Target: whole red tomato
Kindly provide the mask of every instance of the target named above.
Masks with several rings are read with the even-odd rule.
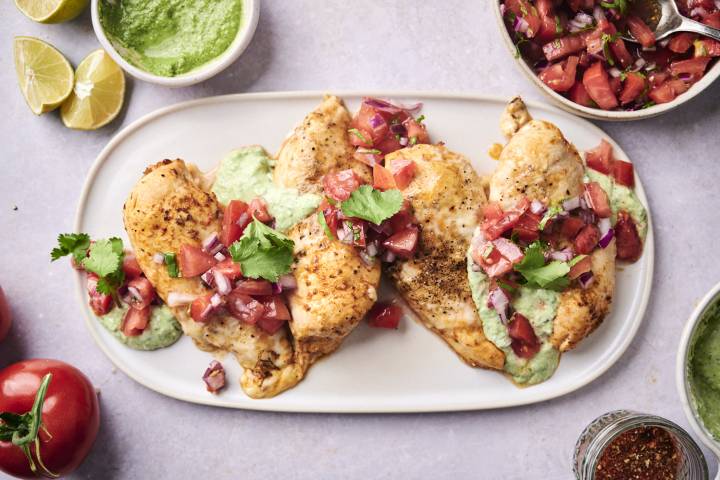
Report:
[[[11,325],[11,318],[9,306],[3,291],[0,286],[0,342],[4,340],[7,335]]]
[[[26,445],[38,473],[65,475],[76,469],[87,455],[95,440],[99,426],[99,405],[95,389],[86,376],[73,366],[57,360],[35,359],[16,363],[0,371],[0,412],[9,412],[22,415],[32,411],[36,396],[46,375],[51,374],[44,400],[37,410],[42,412],[37,444],[32,438]],[[31,463],[21,448],[10,441],[0,441],[0,471],[20,478],[32,478],[37,476],[31,469]],[[26,417],[26,425],[19,428],[21,434],[32,430],[32,416]],[[0,421],[0,435],[10,427],[10,421]],[[40,462],[36,451],[39,445]]]

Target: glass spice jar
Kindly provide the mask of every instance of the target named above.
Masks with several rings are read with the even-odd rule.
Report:
[[[708,468],[704,457],[699,447],[686,431],[676,424],[661,417],[624,410],[618,410],[609,412],[597,418],[587,426],[580,436],[576,444],[573,459],[573,470],[578,480],[595,480],[597,468],[603,453],[608,446],[623,433],[642,427],[658,427],[670,434],[679,457],[677,471],[674,478],[678,480],[708,480]]]

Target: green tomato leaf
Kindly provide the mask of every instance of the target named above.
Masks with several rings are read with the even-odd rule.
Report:
[[[394,189],[383,191],[377,190],[368,185],[362,185],[351,194],[350,198],[342,202],[341,207],[342,211],[346,216],[358,218],[366,220],[378,225],[383,221],[395,215],[402,207],[403,200],[402,193],[398,190]]]

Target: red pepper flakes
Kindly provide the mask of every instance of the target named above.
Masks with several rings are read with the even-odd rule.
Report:
[[[639,427],[623,433],[613,440],[603,452],[597,465],[595,477],[598,480],[672,480],[677,478],[680,462],[680,455],[677,447],[671,435],[664,429],[657,427]]]

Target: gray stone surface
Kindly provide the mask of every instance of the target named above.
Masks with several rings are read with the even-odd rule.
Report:
[[[646,319],[628,351],[611,370],[589,386],[560,399],[533,406],[494,411],[416,415],[321,415],[258,413],[197,406],[166,398],[137,384],[113,368],[86,331],[74,291],[69,285],[69,265],[49,265],[48,254],[58,232],[70,231],[84,175],[104,144],[123,126],[157,108],[188,99],[227,93],[282,90],[397,89],[464,91],[541,99],[540,94],[517,70],[498,33],[488,0],[418,1],[405,0],[352,2],[299,0],[265,0],[256,37],[239,61],[217,77],[194,87],[176,90],[130,81],[126,107],[119,119],[100,131],[85,133],[66,130],[55,112],[37,119],[27,108],[17,88],[11,50],[13,35],[33,35],[52,42],[75,64],[98,45],[87,13],[69,24],[42,26],[25,19],[8,0],[0,2],[0,146],[0,282],[10,299],[16,322],[10,337],[0,348],[0,366],[27,357],[54,357],[81,367],[101,390],[102,426],[92,453],[73,478],[314,478],[435,478],[570,479],[570,459],[576,436],[592,418],[610,409],[627,408],[661,415],[687,426],[675,388],[674,362],[679,333],[694,304],[720,278],[718,257],[720,116],[720,85],[715,85],[689,104],[661,118],[630,124],[600,124],[633,159],[647,190],[655,220],[657,249],[655,281]]]

